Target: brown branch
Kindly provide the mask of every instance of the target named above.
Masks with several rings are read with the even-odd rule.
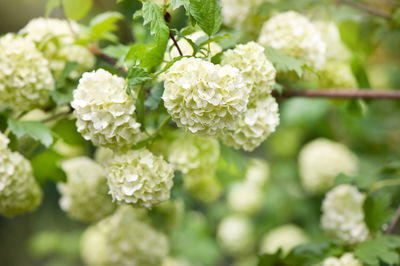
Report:
[[[394,230],[396,226],[400,219],[400,206],[399,206],[394,217],[393,218],[390,222],[387,229],[385,231],[386,234],[391,234]]]
[[[97,45],[93,45],[89,47],[89,49],[91,52],[92,53],[100,58],[105,61],[109,63],[114,66],[122,73],[126,75],[127,74],[127,70],[121,67],[116,67],[117,64],[117,60],[103,53]]]
[[[348,99],[400,99],[400,90],[352,90],[346,89],[324,90],[291,90],[285,89],[281,95],[277,92],[275,90],[272,94],[278,98],[307,97],[305,98],[325,98]]]
[[[336,0],[336,3],[339,4],[347,5],[373,15],[382,17],[386,19],[391,20],[392,19],[392,15],[383,11],[376,9],[370,6],[365,5],[361,3],[350,0]]]
[[[183,54],[173,34],[171,30],[169,31],[170,37],[172,40],[180,55],[181,56],[183,56]]]

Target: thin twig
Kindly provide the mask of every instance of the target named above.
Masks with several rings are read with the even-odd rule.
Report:
[[[349,99],[400,99],[400,90],[355,90],[343,89],[321,90],[287,90],[286,88],[280,96],[278,92],[274,91],[273,94],[278,98],[306,97],[307,98],[326,98]]]
[[[396,226],[400,219],[400,206],[399,206],[394,217],[393,218],[390,222],[387,229],[385,231],[386,234],[391,234],[394,230],[396,227]]]
[[[80,38],[79,37],[78,33],[76,33],[69,18],[67,16],[65,12],[64,6],[61,2],[60,7],[62,15],[67,22],[68,27],[72,34],[76,40]]]
[[[45,123],[50,122],[54,120],[56,120],[72,113],[72,109],[70,107],[68,111],[67,111],[56,114],[48,118],[41,120],[41,122]]]
[[[115,58],[110,57],[102,52],[98,46],[94,45],[93,45],[89,47],[89,48],[91,52],[92,53],[100,58],[114,66],[122,73],[126,75],[127,74],[127,70],[121,67],[117,67],[117,60],[113,59]]]
[[[382,17],[386,19],[391,20],[392,19],[392,15],[383,11],[377,9],[370,6],[365,5],[361,3],[356,2],[351,0],[336,0],[337,4],[341,4],[353,7],[360,10],[373,15]]]
[[[175,47],[176,47],[178,51],[180,56],[183,56],[183,54],[173,34],[171,30],[169,32],[170,38],[171,38],[173,42]]]

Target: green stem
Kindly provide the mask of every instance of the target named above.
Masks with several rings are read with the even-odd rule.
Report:
[[[161,130],[166,126],[169,121],[171,117],[168,115],[162,122],[158,128],[151,136],[151,138],[153,138],[157,137]]]
[[[211,63],[211,49],[210,42],[210,38],[209,36],[208,47],[208,59]]]
[[[9,129],[8,127],[3,134],[7,137],[8,137],[11,131],[10,127]]]

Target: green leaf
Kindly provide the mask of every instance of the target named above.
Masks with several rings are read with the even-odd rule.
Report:
[[[202,30],[209,36],[216,34],[219,30],[221,26],[222,22],[221,7],[217,0],[190,0],[189,13],[197,23]]]
[[[144,105],[145,97],[145,93],[143,88],[140,88],[138,91],[137,95],[136,104],[135,103],[136,108],[135,113],[136,111],[137,121],[141,124],[141,128],[142,130],[144,129],[144,125],[145,115],[144,117],[145,111]]]
[[[360,99],[352,99],[354,100],[350,100],[347,106],[347,111],[352,115],[356,117],[363,117],[367,114],[368,108],[368,107],[364,100]]]
[[[62,0],[64,11],[66,15],[69,19],[75,20],[79,20],[86,16],[86,15],[90,10],[92,8],[92,4],[93,4],[92,0]]]
[[[382,265],[381,262],[383,262],[389,265],[400,265],[400,236],[394,236],[384,235],[375,239],[367,241],[362,243],[355,249],[354,254],[358,258],[364,263],[368,265]]]
[[[53,9],[59,7],[61,3],[61,0],[48,0],[46,4],[45,11],[45,17],[48,17],[51,13]]]
[[[40,184],[44,184],[46,180],[52,180],[56,182],[65,181],[66,177],[65,172],[60,169],[59,165],[59,161],[63,159],[61,155],[51,149],[42,152],[38,154],[31,159],[31,164],[33,169],[33,173],[36,179]]]
[[[284,260],[284,265],[315,265],[327,257],[340,255],[342,253],[342,249],[328,242],[314,242],[316,243],[311,243],[300,245],[294,248],[287,256]]]
[[[391,198],[389,194],[378,193],[374,195],[369,195],[365,200],[363,205],[364,215],[365,215],[364,219],[368,227],[371,232],[376,232],[382,229],[382,227],[385,223],[389,222],[394,213],[394,210],[390,208]]]
[[[279,95],[282,95],[284,89],[282,85],[278,83],[275,83],[274,88],[274,90],[278,92]]]
[[[58,105],[63,105],[68,103],[72,101],[73,99],[72,93],[76,86],[75,85],[69,78],[71,72],[75,70],[78,65],[78,63],[74,62],[70,62],[68,61],[65,65],[63,71],[58,78],[56,82],[56,90],[50,91],[50,95],[53,101]]]
[[[19,121],[11,119],[8,120],[8,125],[12,132],[13,133],[19,138],[25,135],[29,135],[31,137],[35,140],[39,141],[48,148],[53,142],[53,138],[51,129],[46,125],[43,123],[39,121]]]
[[[171,4],[174,10],[180,7],[180,6],[184,6],[187,11],[189,9],[190,1],[191,0],[171,0]]]
[[[159,83],[151,89],[150,93],[150,97],[148,97],[144,104],[147,107],[151,110],[153,110],[157,109],[164,91],[164,87],[163,82],[161,82]]]
[[[143,85],[146,81],[151,80],[151,78],[144,68],[137,66],[133,66],[129,68],[127,75],[128,82],[127,84],[128,86],[127,91],[128,89],[128,94],[130,94],[131,90],[135,88],[136,86]]]
[[[297,75],[298,77],[302,77],[303,73],[303,70],[308,67],[304,61],[282,53],[277,50],[270,47],[265,47],[265,48],[264,52],[268,60],[274,65],[277,70],[283,72],[288,73],[286,72],[294,71]]]
[[[273,266],[280,265],[281,260],[280,258],[282,255],[282,251],[280,248],[276,253],[272,254],[265,254],[259,257],[259,261],[258,266]]]
[[[106,12],[95,16],[90,22],[90,40],[94,41],[97,40],[102,39],[106,39],[112,41],[116,41],[117,38],[110,32],[117,30],[116,29],[116,22],[119,20],[123,19],[123,15],[118,12],[115,11],[111,12]]]

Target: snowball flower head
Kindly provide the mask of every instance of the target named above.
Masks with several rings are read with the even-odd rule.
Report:
[[[74,33],[79,33],[79,26],[76,22],[52,18],[46,18],[40,17],[31,20],[19,33],[23,34],[29,39],[35,42],[49,61],[51,70],[57,75],[61,74],[67,61],[79,63],[78,64],[77,68],[71,72],[70,77],[75,78],[79,77],[83,72],[93,67],[95,63],[95,58],[86,47],[75,44],[75,38]]]
[[[132,150],[115,154],[106,164],[106,171],[110,192],[114,200],[119,202],[133,205],[133,206],[150,208],[169,199],[172,186],[173,170],[169,164],[160,157],[154,155],[145,148],[139,150]]]
[[[251,214],[258,210],[262,204],[263,194],[261,188],[255,184],[247,181],[248,182],[241,182],[234,184],[232,188],[228,191],[227,199],[229,207],[236,212],[245,213]]]
[[[36,210],[40,204],[42,199],[42,192],[32,173],[32,169],[29,161],[20,154],[16,152],[11,152],[7,147],[9,141],[6,136],[0,133],[0,214],[12,217],[12,216]]]
[[[369,237],[369,232],[364,220],[363,203],[365,198],[365,194],[360,192],[355,187],[345,184],[336,187],[326,194],[325,198],[322,204],[322,213],[321,222],[322,228],[332,235],[337,237],[347,244],[351,245],[365,241]]]
[[[181,51],[184,56],[189,56],[193,55],[194,50],[193,49],[189,42],[185,39],[182,39],[177,42],[179,47]],[[181,56],[180,55],[179,51],[171,40],[168,45],[172,48],[168,49],[166,53],[164,58],[166,61],[170,61],[177,57]],[[206,37],[205,33],[201,31],[198,31],[184,37],[191,40],[195,43],[199,40],[201,41],[202,37]],[[214,42],[210,42],[210,46],[211,56],[214,56],[222,51],[222,49],[218,44]],[[204,48],[203,53],[204,51],[204,57],[207,56],[207,52],[208,46],[207,44],[203,46],[200,48]],[[201,57],[202,53],[199,51],[196,55],[197,57]],[[205,41],[208,38],[204,38]]]
[[[221,140],[228,146],[238,149],[242,148],[247,151],[252,151],[260,145],[270,134],[274,132],[280,121],[279,117],[278,106],[275,99],[271,96],[269,96],[256,101],[254,107],[249,107],[236,122],[233,128],[227,128],[220,131],[218,135]]]
[[[267,162],[263,160],[254,158],[250,160],[248,167],[246,170],[245,180],[248,182],[258,186],[262,186],[266,184],[268,181],[270,177],[270,168]]]
[[[304,146],[300,152],[298,160],[301,181],[304,188],[311,193],[323,193],[330,189],[333,186],[334,180],[338,174],[342,173],[348,175],[353,175],[357,173],[358,169],[358,159],[355,154],[342,144],[334,142],[333,141],[321,138],[312,141]]]
[[[33,42],[30,41],[14,34],[7,34],[0,38],[0,107],[9,107],[15,111],[20,112],[24,111],[45,105],[49,99],[50,91],[54,89],[55,84],[49,68],[48,62],[36,48]]]
[[[282,249],[283,254],[288,254],[291,250],[297,246],[308,242],[308,238],[303,230],[295,225],[290,224],[286,225],[280,226],[271,231],[263,237],[260,247],[260,253],[262,254],[267,253],[272,254],[279,250],[277,249]]]
[[[214,135],[219,130],[225,128],[232,128],[242,112],[246,110],[249,94],[249,90],[245,85],[242,76],[236,68],[229,66],[221,66],[195,58],[183,58],[174,64],[165,75],[164,92],[162,97],[166,108],[171,116],[178,126],[191,132],[206,135]]]
[[[267,59],[264,53],[264,47],[254,42],[248,42],[250,43],[237,45],[234,49],[228,50],[223,54],[223,59],[221,63],[223,65],[230,65],[239,69],[239,70],[243,76],[245,82],[251,89],[249,98],[249,102],[253,102],[262,97],[270,94],[275,84],[276,71],[272,64]]]
[[[86,157],[77,157],[62,162],[61,166],[67,175],[67,183],[58,183],[58,189],[61,194],[61,197],[59,202],[61,209],[68,213],[70,217],[83,222],[95,222],[109,215],[115,210],[115,206],[112,202],[112,199],[108,193],[107,181],[104,173],[104,169],[96,162]]]
[[[215,175],[215,169],[200,168],[192,170],[186,174],[185,173],[184,180],[184,188],[189,191],[192,196],[200,201],[204,203],[210,203],[214,202],[221,196],[222,190],[221,185]]]
[[[140,130],[140,124],[135,119],[135,101],[127,95],[124,88],[125,80],[102,69],[99,69],[95,71],[84,73],[77,88],[73,93],[74,98],[70,105],[75,109],[74,113],[77,119],[76,125],[78,130],[86,140],[91,140],[95,145],[104,146],[115,150],[135,144],[141,140],[144,134]],[[133,91],[131,97],[136,98],[136,95]]]
[[[169,150],[170,150],[168,158],[169,162],[173,165],[175,169],[180,171],[185,174],[194,169],[200,168],[211,169],[215,169],[219,156],[219,144],[217,139],[212,137],[206,137],[198,136],[193,134],[185,133],[180,137],[175,140],[170,146]]]
[[[254,229],[252,224],[250,220],[244,216],[238,215],[230,215],[232,216],[225,217],[220,223],[217,230],[217,238],[221,246],[228,252],[234,255],[250,253],[254,245]]]
[[[357,89],[357,82],[353,74],[349,64],[346,62],[332,61],[328,61],[320,75],[320,88],[340,88]]]
[[[322,262],[321,266],[363,266],[362,262],[355,258],[353,254],[354,253],[345,253],[339,258],[334,257],[330,257],[326,259]]]
[[[280,13],[274,16],[263,25],[258,41],[262,45],[266,45],[281,51],[291,56],[297,57],[304,60],[308,65],[319,70],[322,69],[325,63],[326,55],[326,45],[322,39],[320,34],[316,27],[304,16],[294,11],[287,11],[289,12]]]
[[[111,265],[128,266],[159,266],[168,253],[168,242],[165,235],[157,231],[147,223],[143,219],[134,208],[126,206],[121,208],[113,215],[88,228],[83,235],[81,241],[81,252],[84,262],[89,266],[107,266]]]

